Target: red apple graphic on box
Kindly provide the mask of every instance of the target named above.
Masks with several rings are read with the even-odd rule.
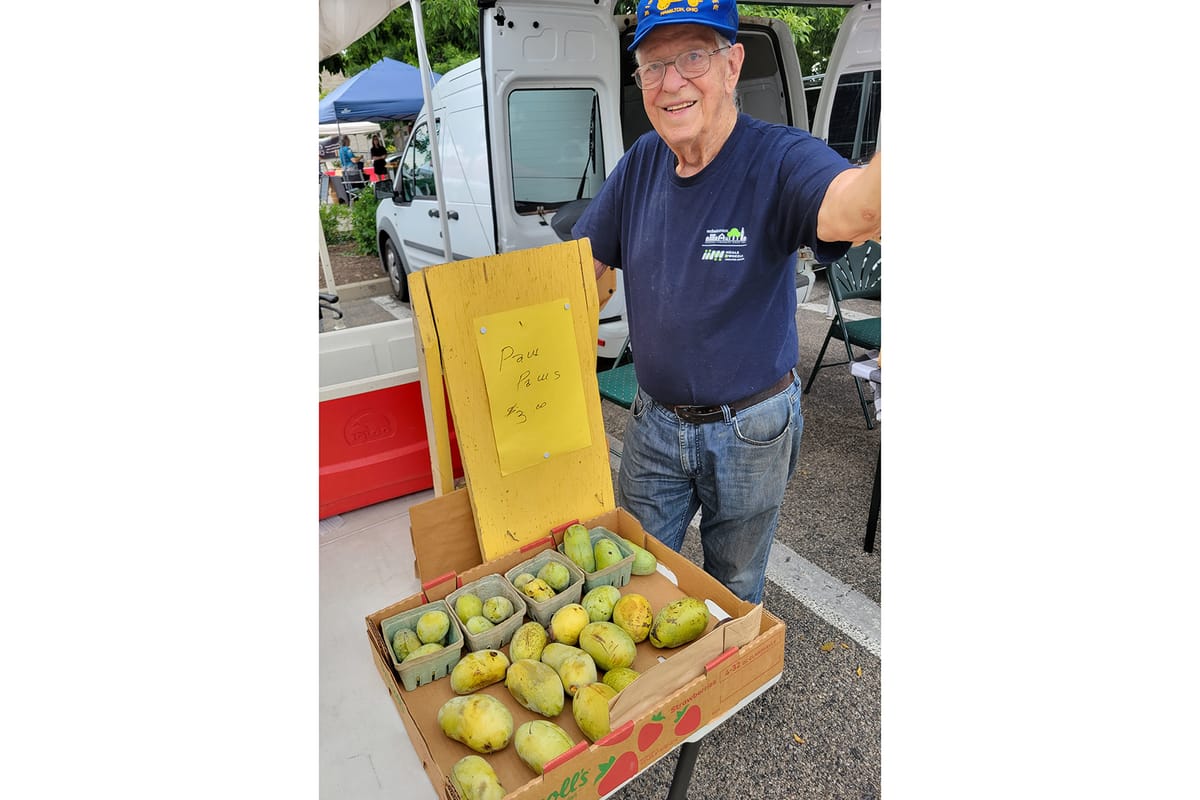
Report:
[[[662,732],[663,728],[662,722],[664,718],[662,712],[657,712],[651,717],[651,721],[645,724],[639,733],[638,740],[638,749],[643,752],[649,747],[658,739]]]
[[[599,765],[599,779],[596,785],[597,794],[602,796],[611,792],[627,780],[633,777],[638,773],[639,765],[636,755],[631,751],[627,751],[617,756],[613,756],[606,762]]]
[[[675,736],[685,736],[695,731],[699,726],[702,714],[701,709],[695,705],[691,705],[676,716],[676,724],[674,730]]]

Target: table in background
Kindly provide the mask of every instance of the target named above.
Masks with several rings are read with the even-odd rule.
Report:
[[[879,351],[869,351],[851,363],[850,369],[852,376],[869,381],[874,396],[875,420],[881,421],[881,396]],[[880,444],[874,476],[864,543],[864,552],[873,552],[880,510],[880,486],[881,446]]]

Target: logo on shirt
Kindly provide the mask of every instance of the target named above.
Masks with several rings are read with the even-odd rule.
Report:
[[[732,262],[745,260],[744,254],[737,249],[727,248],[745,248],[749,242],[743,228],[733,227],[726,229],[707,229],[703,245],[701,260],[706,261]]]
[[[709,246],[743,247],[747,245],[747,237],[743,229],[735,227],[727,229],[707,229],[704,245]]]

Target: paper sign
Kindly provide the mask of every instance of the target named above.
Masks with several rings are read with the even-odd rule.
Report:
[[[508,475],[559,455],[591,446],[590,429],[583,392],[572,311],[566,298],[479,317],[474,320],[478,352],[484,377],[501,474]]]

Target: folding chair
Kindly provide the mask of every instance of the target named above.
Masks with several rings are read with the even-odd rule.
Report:
[[[330,177],[330,184],[333,190],[339,204],[349,205],[353,201],[349,193],[341,176],[335,175]]]
[[[638,390],[629,337],[628,336],[617,358],[610,369],[597,373],[597,380],[601,397],[609,400],[625,408],[631,408]],[[622,363],[629,357],[628,363]]]
[[[364,187],[368,185],[368,181],[366,175],[360,170],[344,169],[342,179],[342,184],[349,198],[350,203],[357,199]]]
[[[881,300],[881,245],[874,241],[868,241],[850,249],[845,256],[829,265],[826,271],[830,293],[834,308],[834,316],[804,390],[805,395],[810,392],[818,371],[825,367],[848,364],[856,358],[851,346],[869,350],[879,350],[881,345],[881,316],[852,320],[846,320],[841,304],[849,300],[862,299]],[[831,338],[839,338],[845,345],[847,360],[823,364],[822,360]],[[868,428],[874,428],[874,421],[863,391],[862,380],[855,375],[854,380]]]

